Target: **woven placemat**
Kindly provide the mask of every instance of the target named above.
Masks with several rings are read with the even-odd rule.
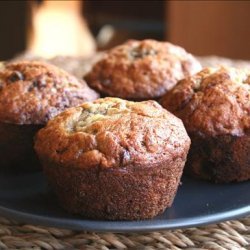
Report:
[[[202,227],[163,231],[147,233],[93,233],[81,231],[82,232],[63,229],[22,224],[4,218],[0,218],[0,249],[43,249],[47,250],[58,249],[100,249],[104,250],[113,249],[169,249],[173,250],[184,249],[193,250],[191,249],[200,250],[210,249],[223,250],[250,249],[250,216],[239,220],[234,220],[206,226]]]

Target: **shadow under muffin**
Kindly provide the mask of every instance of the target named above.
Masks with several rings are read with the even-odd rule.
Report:
[[[185,172],[192,176],[220,183],[223,182],[242,181],[250,179],[250,159],[249,155],[250,149],[250,132],[244,136],[223,135],[215,137],[204,137],[199,135],[195,135],[189,134],[191,139],[192,143],[188,156],[188,160],[185,167]]]
[[[40,165],[33,148],[33,138],[37,131],[43,127],[42,125],[24,125],[20,126],[20,125],[4,123],[0,123],[0,150],[2,157],[0,157],[0,171],[7,172],[20,173],[24,171],[30,171],[34,170],[39,169],[39,165]]]

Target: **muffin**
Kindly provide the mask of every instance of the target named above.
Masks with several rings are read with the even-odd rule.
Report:
[[[149,39],[142,41],[130,40],[123,44],[112,49],[103,55],[102,59],[95,64],[90,72],[86,74],[85,79],[90,86],[99,92],[104,96],[111,96],[118,97],[130,100],[141,100],[156,99],[162,96],[177,83],[177,81],[185,77],[198,72],[201,68],[200,64],[192,55],[187,53],[184,49],[167,42],[161,42]]]
[[[79,81],[74,77],[54,66],[40,62],[26,62],[22,62],[5,64],[1,64],[0,71],[0,152],[0,170],[29,170],[37,168],[38,164],[33,147],[33,136],[41,127],[45,125],[47,121],[62,111],[66,108],[75,106],[85,101],[90,101],[98,98],[98,94],[87,86],[83,81]]]
[[[47,126],[39,131],[35,140],[35,149],[42,163],[46,175],[62,206],[71,213],[80,214],[87,218],[117,220],[136,220],[150,218],[164,211],[167,207],[171,206],[177,190],[190,144],[190,140],[181,121],[163,108],[154,101],[148,101],[136,103],[115,98],[103,98],[90,103],[85,103],[80,106],[68,109],[50,121]]]
[[[188,173],[199,178],[210,180],[216,182],[223,182],[242,181],[250,179],[250,159],[249,155],[250,149],[250,71],[246,70],[231,68],[219,67],[221,68],[206,68],[197,74],[181,81],[170,91],[162,98],[161,103],[165,108],[172,112],[182,120],[192,141],[191,147],[187,163],[185,168]]]

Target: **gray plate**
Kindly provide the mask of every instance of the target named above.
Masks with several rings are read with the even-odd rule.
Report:
[[[87,220],[79,216],[74,216],[69,214],[59,207],[54,196],[50,193],[45,179],[41,173],[32,173],[34,174],[16,175],[6,175],[0,174],[0,214],[5,216],[22,222],[47,226],[60,227],[77,230],[100,231],[120,232],[147,231],[170,229],[189,227],[207,224],[235,218],[250,214],[250,197],[249,193],[250,187],[250,181],[237,184],[227,184],[221,185],[195,180],[185,177],[183,179],[172,207],[168,209],[161,215],[150,220],[129,222],[125,221],[101,221]]]

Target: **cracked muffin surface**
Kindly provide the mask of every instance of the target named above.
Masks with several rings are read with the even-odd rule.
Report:
[[[164,96],[161,101],[162,105],[182,119],[186,127],[189,132],[198,131],[207,135],[215,136],[225,134],[239,135],[244,135],[250,127],[250,70],[241,70],[233,68],[207,68],[194,75],[179,82],[177,86]]]
[[[93,165],[97,165],[104,168],[125,166],[131,163],[150,163],[157,162],[169,157],[177,157],[183,153],[182,149],[184,144],[185,151],[189,143],[186,133],[181,121],[168,112],[163,109],[160,105],[153,101],[135,103],[115,98],[105,98],[97,100],[92,103],[85,103],[80,106],[73,108],[67,110],[48,123],[48,125],[38,133],[35,146],[39,154],[43,157],[48,157],[52,160],[59,163],[62,161],[64,166],[84,168]]]
[[[180,47],[167,42],[161,42],[149,39],[141,41],[130,40],[123,44],[112,49],[104,54],[103,58],[93,66],[91,71],[85,76],[87,83],[92,87],[104,95],[109,96],[113,96],[133,100],[157,99],[163,95],[176,84],[178,80],[195,73],[201,69],[200,63],[190,54]]]
[[[114,98],[103,98],[90,103],[85,103],[77,107],[68,109],[50,121],[47,126],[38,132],[35,142],[35,149],[42,163],[45,175],[57,196],[60,203],[67,211],[83,215],[88,218],[114,220],[137,220],[151,218],[162,212],[172,204],[179,184],[190,143],[190,140],[181,121],[154,101],[148,101],[137,103]]]
[[[218,68],[206,68],[197,74],[181,81],[169,92],[162,98],[161,103],[164,107],[177,116],[181,118],[190,137],[191,137],[192,143],[186,166],[186,171],[197,177],[219,182],[241,181],[250,179],[250,159],[248,155],[250,148],[250,71],[246,69],[239,69],[233,68],[222,67]]]
[[[0,118],[1,122],[20,124],[45,124],[50,119],[68,107],[75,106],[85,101],[90,101],[98,98],[98,94],[93,90],[89,88],[85,82],[79,80],[62,70],[54,66],[42,62],[30,61],[24,61],[15,63],[1,64],[0,71]]]

